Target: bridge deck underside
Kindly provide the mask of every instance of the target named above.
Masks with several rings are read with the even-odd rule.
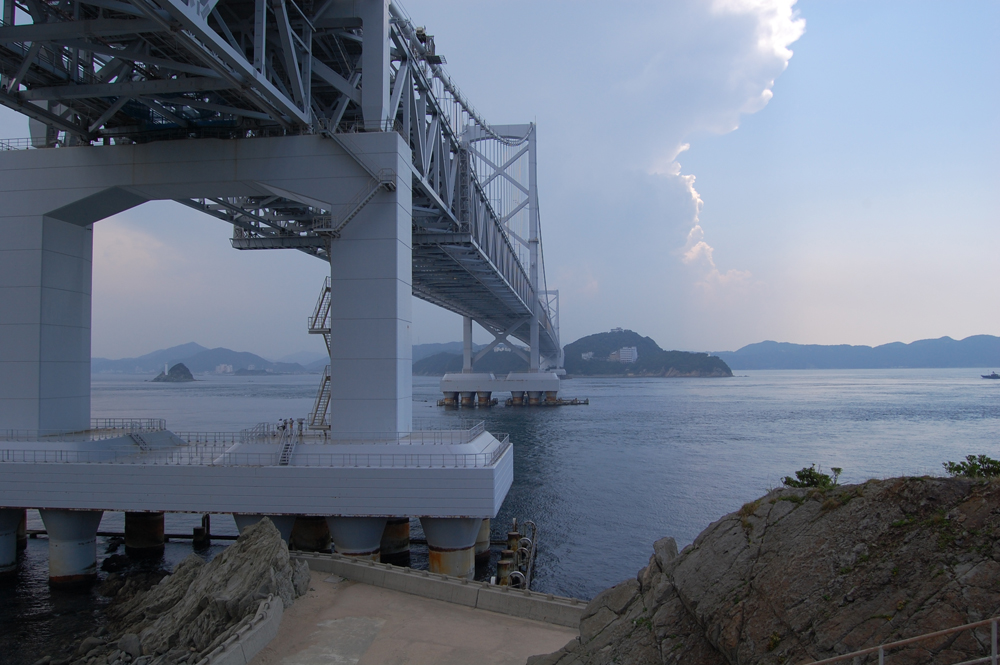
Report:
[[[498,332],[508,330],[522,320],[510,336],[530,345],[530,309],[510,287],[469,236],[465,242],[456,240],[446,243],[413,242],[413,295],[449,310],[472,318],[483,326]],[[544,357],[558,353],[558,343],[543,325],[540,330],[540,352]]]

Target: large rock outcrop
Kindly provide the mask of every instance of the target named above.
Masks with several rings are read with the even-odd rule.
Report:
[[[109,621],[106,635],[84,639],[75,652],[74,664],[112,665],[133,662],[139,665],[173,665],[179,663],[196,663],[234,633],[245,620],[253,616],[261,600],[273,595],[281,598],[286,608],[309,589],[309,569],[304,562],[292,562],[285,544],[273,524],[266,518],[244,531],[235,543],[208,563],[193,554],[179,563],[174,571],[144,592],[122,598],[122,590],[107,611]]]
[[[603,592],[591,601],[581,622],[581,637],[554,654],[529,658],[529,665],[590,665],[614,663],[699,665],[805,663],[1000,615],[1000,482],[928,477],[891,479],[828,489],[778,489],[712,524],[678,555],[673,539],[658,540],[648,566],[633,579]],[[989,626],[982,630],[921,643],[899,662],[953,662],[988,654]]]

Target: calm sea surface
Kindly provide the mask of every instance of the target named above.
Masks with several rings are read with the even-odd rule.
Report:
[[[647,562],[655,539],[670,534],[683,547],[711,522],[781,483],[780,478],[808,465],[843,467],[842,483],[905,474],[942,474],[942,462],[978,452],[1000,457],[1000,381],[982,381],[977,370],[753,371],[731,379],[571,379],[563,382],[561,397],[590,397],[590,406],[446,410],[436,406],[439,395],[437,378],[414,378],[414,422],[418,428],[455,428],[470,421],[485,420],[488,431],[509,433],[515,449],[515,481],[496,523],[515,518],[532,520],[539,525],[540,539],[534,590],[584,598],[633,575]],[[206,376],[192,384],[153,384],[146,377],[94,376],[92,410],[94,417],[163,417],[174,431],[239,430],[260,421],[304,416],[313,405],[317,376],[243,377]],[[44,653],[47,644],[100,624],[101,603],[94,594],[51,592],[46,582],[46,540],[32,540],[16,580],[0,588],[0,663],[29,663]],[[190,533],[195,517],[167,515],[167,531]],[[168,544],[167,563],[172,565],[191,552],[189,542]],[[216,515],[211,526],[214,533],[236,533],[232,520]],[[124,518],[120,514],[108,513],[101,529],[121,531]],[[29,528],[42,528],[36,513],[29,513]],[[98,551],[103,559],[106,541],[99,538]]]

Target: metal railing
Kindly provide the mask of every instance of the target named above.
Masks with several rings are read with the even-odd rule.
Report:
[[[868,656],[877,654],[879,665],[884,665],[888,652],[921,642],[951,635],[968,630],[972,631],[989,625],[991,628],[990,655],[959,662],[951,665],[969,665],[990,663],[990,665],[998,665],[998,630],[997,626],[1000,616],[989,619],[881,645],[818,661],[811,661],[807,665],[824,665],[849,661],[854,665],[860,665],[868,660]],[[973,638],[981,645],[980,640],[973,633]],[[928,648],[932,658],[936,655]],[[932,662],[938,662],[935,658]]]
[[[251,453],[229,452],[223,446],[189,446],[166,451],[137,452],[116,450],[100,451],[57,450],[22,450],[0,449],[0,463],[53,464],[133,464],[160,466],[279,466],[281,453]],[[509,435],[501,435],[500,443],[493,451],[482,453],[457,454],[441,453],[302,453],[300,449],[291,456],[289,467],[349,468],[486,468],[495,465],[510,447]]]
[[[92,430],[102,430],[109,429],[113,430],[138,431],[161,431],[166,429],[166,419],[161,419],[147,418],[143,419],[127,418],[92,418],[90,426]]]
[[[397,433],[393,432],[325,433],[321,434],[313,433],[301,437],[300,441],[306,442],[311,441],[366,445],[376,444],[393,445],[452,445],[469,443],[485,432],[485,423],[481,421],[467,429],[457,430],[428,430]],[[239,442],[248,444],[275,443],[280,439],[282,432],[275,424],[265,422],[239,432]]]
[[[220,432],[174,432],[174,435],[190,444],[226,444],[227,446],[241,442],[242,432],[225,431]]]

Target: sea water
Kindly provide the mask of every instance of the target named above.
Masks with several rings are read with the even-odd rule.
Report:
[[[539,535],[534,590],[588,599],[603,589],[633,576],[648,561],[655,539],[670,535],[683,547],[714,520],[781,484],[781,478],[814,463],[823,470],[842,467],[842,484],[899,475],[943,474],[942,463],[980,452],[1000,458],[1000,381],[982,380],[975,369],[896,370],[752,371],[727,379],[570,379],[562,382],[561,397],[590,398],[589,406],[447,409],[435,405],[440,396],[437,378],[414,377],[414,423],[419,428],[451,430],[482,419],[491,433],[508,433],[514,446],[515,480],[493,528],[502,532],[513,517],[537,523]],[[151,383],[145,376],[103,375],[92,378],[92,412],[95,417],[163,417],[174,431],[233,431],[264,421],[304,416],[311,409],[318,384],[317,376],[200,376],[194,384]],[[102,602],[94,593],[51,591],[47,585],[46,540],[32,539],[16,579],[0,588],[0,661],[16,665],[32,663],[49,645],[85,632],[100,622]],[[166,531],[190,533],[196,516],[167,515]],[[171,566],[191,552],[190,540],[167,544],[166,564]],[[231,518],[213,516],[213,534],[237,533]],[[101,530],[122,531],[122,514],[107,513]],[[98,538],[98,551],[103,559],[107,539]],[[30,528],[43,528],[32,511]],[[225,547],[217,541],[207,558]]]

